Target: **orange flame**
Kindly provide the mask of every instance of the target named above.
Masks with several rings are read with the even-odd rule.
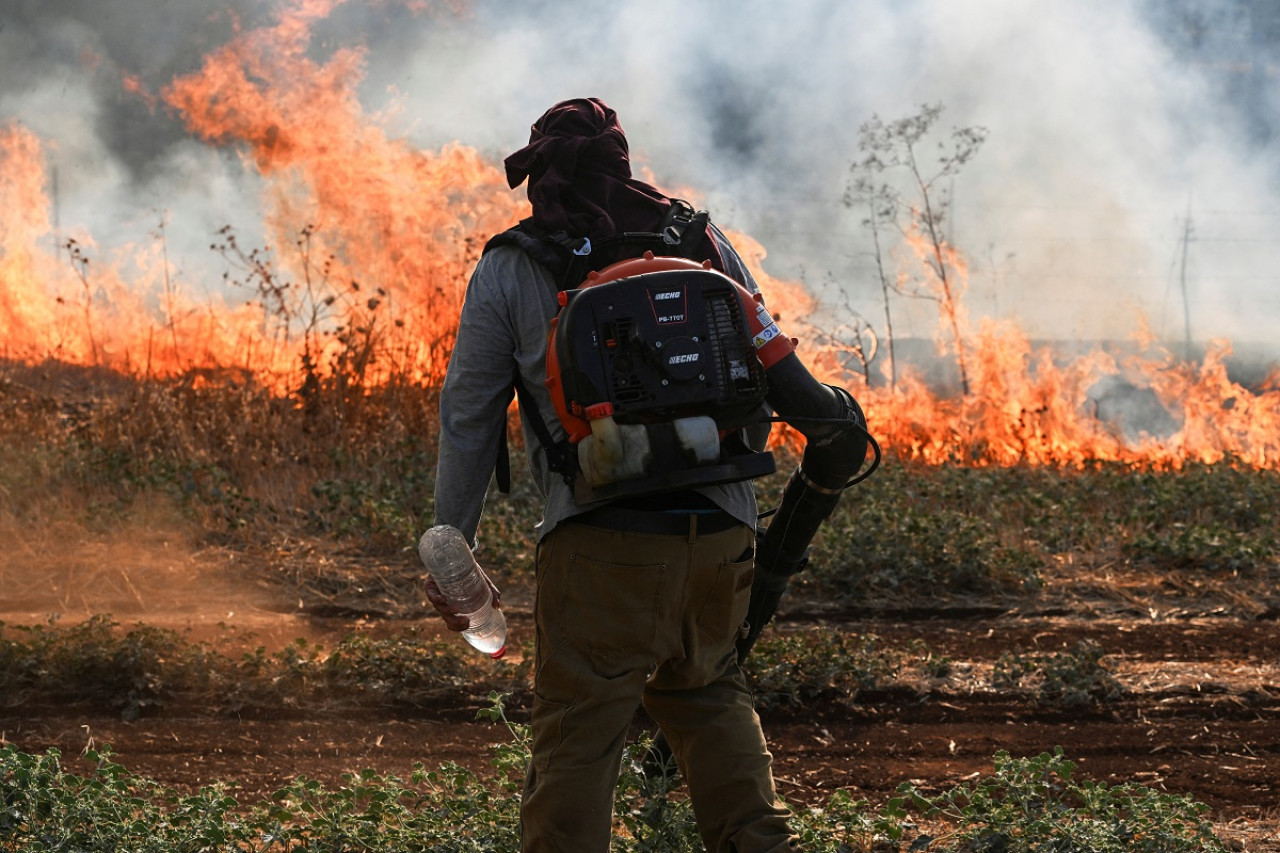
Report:
[[[4,325],[3,356],[27,360],[52,357],[80,363],[109,364],[129,368],[129,344],[146,338],[138,323],[146,324],[147,314],[135,292],[110,269],[90,271],[87,252],[93,249],[92,237],[79,234],[68,241],[77,259],[76,276],[70,276],[51,247],[52,229],[45,189],[46,181],[43,146],[35,135],[16,123],[0,128],[0,318]]]
[[[971,394],[942,400],[909,373],[896,389],[864,389],[859,396],[871,416],[873,432],[900,456],[935,464],[953,462],[981,465],[1047,465],[1083,467],[1086,463],[1104,461],[1177,469],[1191,462],[1216,463],[1225,461],[1257,468],[1280,468],[1280,392],[1273,388],[1251,391],[1228,379],[1224,359],[1232,353],[1226,341],[1213,342],[1201,365],[1178,363],[1166,352],[1117,358],[1100,350],[1061,366],[1046,348],[1034,352],[1022,332],[986,323],[976,341]],[[1131,377],[1138,387],[1149,387],[1176,427],[1165,437],[1147,435],[1134,442],[1099,417],[1089,391],[1100,380],[1112,376]]]
[[[44,195],[43,148],[34,134],[15,124],[0,128],[0,319],[5,330],[5,346],[12,357],[27,358],[35,355],[31,348],[48,349],[47,342],[37,340],[39,330],[49,328],[52,321],[52,305],[47,296],[16,285],[41,280],[43,259],[35,247],[52,231]]]
[[[1190,462],[1216,463],[1225,461],[1260,468],[1280,468],[1280,392],[1268,386],[1252,391],[1229,379],[1224,361],[1232,353],[1228,341],[1213,341],[1200,365],[1176,361],[1170,353],[1153,345],[1144,332],[1136,336],[1139,353],[1119,357],[1099,349],[1061,364],[1047,347],[1033,351],[1028,337],[1009,322],[984,321],[976,336],[966,335],[967,317],[958,300],[950,308],[940,301],[939,351],[953,356],[967,379],[968,393],[942,400],[908,371],[895,388],[867,388],[862,395],[869,411],[881,415],[872,425],[897,455],[933,463],[957,462],[979,465],[1051,465],[1081,467],[1092,462],[1116,462],[1177,469]],[[1108,379],[1118,379],[1134,390],[1151,392],[1169,425],[1164,434],[1145,432],[1134,440],[1123,428],[1102,418],[1093,390]],[[964,292],[967,267],[955,247],[943,246],[953,296]],[[911,248],[919,254],[923,244],[917,234]]]
[[[158,102],[156,96],[150,92],[138,76],[128,73],[123,73],[121,77],[122,88],[125,92],[141,99],[146,105],[150,111],[154,112]]]
[[[344,303],[346,330],[377,336],[384,359],[380,372],[437,380],[445,367],[440,343],[450,339],[469,265],[475,262],[482,236],[503,229],[520,216],[525,206],[508,190],[502,172],[471,149],[455,144],[433,153],[416,150],[402,140],[391,139],[359,103],[355,87],[362,75],[363,51],[351,49],[337,51],[324,65],[305,57],[311,21],[324,15],[344,0],[309,0],[284,11],[275,26],[246,34],[206,58],[201,71],[175,81],[165,91],[164,100],[180,112],[191,131],[212,142],[241,145],[250,164],[268,179],[267,220],[278,247],[307,242],[305,255],[281,258],[292,275],[318,291],[312,305]]]

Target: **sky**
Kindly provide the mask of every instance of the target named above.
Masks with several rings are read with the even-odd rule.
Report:
[[[599,96],[618,111],[638,166],[663,186],[693,195],[721,225],[749,234],[766,248],[769,273],[808,284],[827,316],[855,314],[876,326],[885,310],[863,211],[844,203],[862,127],[875,117],[888,121],[917,114],[925,103],[943,106],[936,135],[919,144],[925,167],[954,128],[984,128],[986,140],[971,161],[934,188],[950,205],[946,234],[968,260],[968,313],[1014,320],[1035,339],[1127,338],[1144,324],[1162,338],[1195,337],[1271,344],[1280,312],[1280,16],[1271,0],[754,0],[528,0],[519,4],[494,0],[345,0],[315,25],[310,49],[318,59],[343,46],[367,49],[359,93],[370,114],[384,114],[388,133],[429,151],[454,142],[473,147],[494,163],[526,142],[529,125],[551,104],[566,97]],[[257,227],[262,181],[233,151],[193,137],[173,113],[122,86],[126,76],[155,93],[241,31],[268,23],[285,0],[4,0],[0,5],[0,123],[16,122],[41,137],[48,153],[54,219],[60,232],[88,231],[101,246],[146,242],[162,220],[175,269],[184,279],[217,288],[221,270],[208,245],[219,226]],[[897,335],[931,337],[938,322],[932,303],[896,297]]]

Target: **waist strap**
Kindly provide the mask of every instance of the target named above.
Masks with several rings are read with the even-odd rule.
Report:
[[[685,535],[695,531],[699,534],[712,534],[726,531],[741,523],[730,514],[718,509],[711,511],[646,511],[606,505],[566,519],[566,523],[580,523],[595,527],[622,531],[664,535]]]

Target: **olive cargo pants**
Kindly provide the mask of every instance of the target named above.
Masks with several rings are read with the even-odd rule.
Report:
[[[736,658],[735,643],[746,614],[752,578],[754,531],[741,524],[723,532],[696,535],[693,521],[688,536],[624,532],[571,523],[558,527],[538,546],[537,567],[535,699],[532,714],[532,757],[522,803],[522,850],[529,853],[606,853],[610,844],[613,800],[628,730],[641,703],[666,734],[690,794],[700,835],[709,851],[747,853],[792,850],[786,810],[778,804],[762,729]]]

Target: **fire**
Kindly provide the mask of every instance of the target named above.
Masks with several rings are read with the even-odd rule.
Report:
[[[892,387],[865,388],[861,396],[869,412],[881,414],[871,426],[898,455],[934,464],[952,462],[976,465],[1051,465],[1080,467],[1093,462],[1113,462],[1176,469],[1190,462],[1239,464],[1259,468],[1280,467],[1280,393],[1272,386],[1253,391],[1229,380],[1224,360],[1232,354],[1229,341],[1213,341],[1200,365],[1180,362],[1139,334],[1135,353],[1119,356],[1099,350],[1064,362],[1045,347],[1034,351],[1026,335],[1010,323],[984,320],[976,335],[969,333],[967,317],[959,299],[966,286],[967,265],[954,246],[932,247],[917,234],[909,234],[907,244],[923,261],[939,311],[939,352],[955,359],[965,389],[960,395],[942,400],[909,372]],[[1147,431],[1135,439],[1101,415],[1093,390],[1113,378],[1136,390],[1149,389],[1172,427],[1165,436]]]
[[[864,389],[860,397],[873,417],[873,432],[899,455],[932,463],[957,462],[980,465],[1052,465],[1081,467],[1090,462],[1103,461],[1176,469],[1192,462],[1215,463],[1226,461],[1257,468],[1280,468],[1280,390],[1250,390],[1229,380],[1223,360],[1232,353],[1227,341],[1214,342],[1200,365],[1177,363],[1167,352],[1118,358],[1101,350],[1061,365],[1046,348],[1034,352],[1022,332],[989,324],[978,334],[973,347],[974,367],[970,394],[942,400],[911,374],[895,388]],[[1088,393],[1099,381],[1116,376],[1130,376],[1150,389],[1176,426],[1170,435],[1128,439],[1119,429],[1097,416],[1097,404]]]
[[[158,96],[200,139],[238,149],[247,165],[267,179],[263,205],[269,245],[255,251],[224,233],[218,237],[236,280],[251,287],[262,307],[189,304],[176,290],[159,249],[131,249],[123,257],[101,260],[90,235],[76,235],[62,248],[39,247],[52,241],[40,141],[21,127],[0,134],[0,199],[3,203],[0,303],[7,356],[28,359],[48,356],[162,375],[224,369],[247,371],[280,390],[299,387],[303,370],[322,373],[336,369],[334,361],[359,351],[363,381],[437,381],[442,375],[466,278],[484,237],[524,215],[526,204],[507,189],[502,170],[462,144],[427,153],[389,136],[357,100],[363,57],[360,50],[340,50],[322,64],[306,57],[311,25],[345,0],[293,0],[270,27],[244,32],[206,58],[198,71],[175,80]],[[124,75],[124,88],[151,103],[137,79]],[[162,307],[158,314],[144,306],[143,292]]]
[[[465,283],[484,239],[524,216],[528,205],[507,187],[500,167],[461,143],[426,152],[388,134],[386,116],[365,111],[356,94],[364,69],[364,51],[342,48],[320,62],[309,54],[311,26],[346,0],[292,0],[268,27],[243,32],[205,58],[200,68],[151,95],[127,73],[122,78],[126,91],[179,115],[193,135],[211,144],[232,147],[263,181],[267,246],[253,250],[228,231],[215,238],[236,279],[259,299],[239,306],[193,300],[172,279],[161,241],[104,254],[89,234],[75,233],[54,247],[42,142],[17,124],[0,128],[0,322],[4,329],[3,357],[29,361],[51,358],[163,377],[232,369],[287,393],[311,376],[358,368],[365,382],[439,383],[443,373]],[[747,234],[731,234],[784,328],[799,339],[801,354],[821,380],[847,385],[860,398],[881,444],[897,456],[937,464],[1080,466],[1099,459],[1167,467],[1226,460],[1263,468],[1280,467],[1280,388],[1245,389],[1227,378],[1228,343],[1216,342],[1200,365],[1183,363],[1150,348],[1128,358],[1100,352],[1067,360],[1033,349],[1027,337],[1009,323],[986,321],[973,331],[964,312],[965,263],[958,250],[913,236],[917,270],[899,285],[932,288],[939,302],[940,355],[958,362],[966,392],[942,397],[906,370],[890,385],[882,363],[830,329],[832,319],[801,284],[772,277],[763,270],[765,248]],[[1174,425],[1165,435],[1133,439],[1099,417],[1092,388],[1115,376],[1152,391]]]
[[[0,284],[0,318],[6,331],[5,346],[11,355],[24,359],[36,354],[28,348],[47,349],[48,343],[32,341],[39,329],[46,329],[51,325],[53,305],[25,289],[10,286],[10,282],[31,282],[39,279],[43,258],[36,250],[39,241],[51,232],[51,225],[44,199],[44,176],[42,146],[36,136],[15,124],[0,129]]]
[[[383,379],[393,375],[428,381],[440,378],[469,266],[474,263],[482,236],[502,229],[521,216],[524,207],[507,188],[502,172],[467,146],[454,145],[429,153],[387,136],[375,116],[367,115],[355,93],[362,70],[362,50],[339,50],[323,65],[306,57],[310,21],[325,15],[342,0],[309,0],[284,11],[275,26],[245,34],[206,58],[201,71],[174,81],[164,92],[164,101],[180,112],[191,132],[214,143],[239,145],[248,164],[268,180],[267,221],[276,246],[299,246],[300,252],[281,258],[291,276],[318,291],[312,305],[339,305],[343,332],[363,336],[383,357],[370,378]]]
[[[139,298],[111,268],[100,270],[87,259],[94,246],[89,234],[69,237],[73,260],[72,272],[51,248],[52,226],[44,190],[46,180],[43,145],[33,133],[13,123],[0,129],[0,317],[5,331],[2,355],[23,360],[53,357],[73,362],[132,367],[128,359],[129,342],[141,340],[137,320],[145,316]]]
[[[763,262],[767,254],[765,247],[753,238],[743,233],[729,230],[725,232],[765,296],[772,316],[785,323],[789,317],[809,317],[816,309],[816,302],[803,286],[798,283],[776,278],[765,271]]]
[[[157,99],[146,87],[143,83],[136,75],[128,73],[123,73],[121,81],[123,90],[127,93],[141,99],[147,106],[150,111],[154,112],[157,105]]]

